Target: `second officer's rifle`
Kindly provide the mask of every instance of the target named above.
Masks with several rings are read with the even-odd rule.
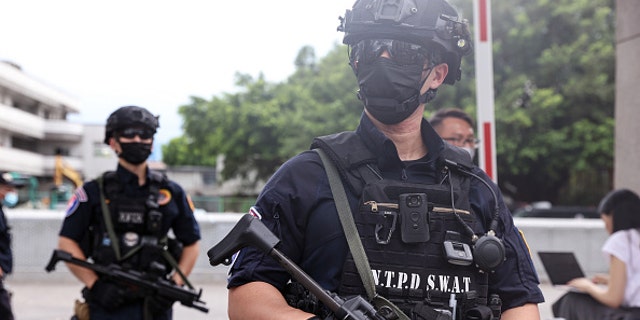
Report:
[[[174,301],[178,301],[183,305],[187,307],[194,308],[203,312],[207,313],[208,309],[200,299],[202,292],[201,288],[197,293],[194,289],[180,287],[168,280],[157,277],[149,277],[144,273],[133,270],[125,270],[121,266],[114,264],[104,266],[88,262],[84,260],[73,257],[70,253],[63,250],[54,250],[52,256],[45,269],[49,272],[53,271],[58,261],[62,261],[92,270],[97,273],[103,276],[125,284],[137,287],[146,291],[151,295],[156,295],[168,298]]]
[[[298,266],[277,249],[275,247],[280,241],[260,220],[249,214],[245,214],[222,240],[208,251],[209,260],[212,267],[221,264],[229,265],[233,254],[242,248],[248,246],[256,247],[273,258],[296,280],[313,294],[329,309],[334,313],[337,319],[368,320],[382,320],[387,319],[376,311],[372,304],[359,295],[345,300],[334,293],[324,289]]]

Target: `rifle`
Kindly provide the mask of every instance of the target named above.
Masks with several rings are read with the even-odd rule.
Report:
[[[245,214],[225,237],[207,252],[211,266],[215,266],[222,263],[228,266],[231,262],[231,256],[241,248],[252,245],[274,258],[294,278],[313,294],[328,308],[335,314],[337,319],[368,320],[386,320],[364,297],[358,296],[345,300],[334,293],[324,289],[298,266],[277,249],[275,247],[280,241],[260,220],[249,214]]]
[[[115,281],[141,288],[149,292],[149,295],[156,295],[164,297],[174,301],[179,301],[183,306],[194,308],[203,312],[208,313],[208,308],[204,306],[206,303],[200,300],[202,289],[197,292],[193,289],[182,288],[165,279],[157,277],[151,278],[142,272],[131,270],[126,270],[117,264],[112,264],[105,266],[92,263],[73,257],[70,253],[63,250],[54,250],[53,254],[45,269],[48,273],[54,270],[58,261],[62,261],[73,264],[92,270],[98,274],[114,280]]]

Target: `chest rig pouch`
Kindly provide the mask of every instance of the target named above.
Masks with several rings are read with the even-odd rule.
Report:
[[[118,263],[124,267],[146,272],[158,276],[166,275],[171,271],[172,266],[165,257],[168,244],[168,239],[162,228],[163,215],[159,208],[158,199],[160,187],[166,183],[166,178],[160,173],[151,171],[148,190],[143,197],[132,197],[124,192],[124,188],[119,181],[115,172],[107,172],[101,177],[100,186],[103,217],[101,231],[96,234],[94,254],[94,260],[100,264]]]
[[[468,197],[470,183],[467,177],[455,175],[446,180],[451,183],[434,185],[413,184],[392,180],[383,180],[376,173],[375,158],[352,132],[317,138],[312,147],[321,147],[336,166],[344,184],[361,195],[357,208],[352,215],[373,276],[376,293],[387,298],[413,319],[466,319],[469,314],[484,314],[476,319],[491,319],[490,310],[483,306],[487,306],[488,276],[474,265],[471,247],[473,234],[482,232],[482,227],[471,212]],[[345,263],[338,293],[345,296],[365,294],[363,279],[356,266],[354,255],[350,254]],[[456,156],[457,151],[447,146],[443,155],[458,160],[466,158]]]
[[[477,229],[477,221],[468,209],[456,208],[455,214],[451,205],[449,186],[441,185],[416,185],[393,181],[382,180],[375,183],[367,184],[364,188],[358,211],[353,215],[364,250],[367,254],[377,293],[392,301],[408,314],[412,313],[415,305],[421,303],[438,310],[449,310],[452,297],[461,310],[480,304],[486,304],[487,275],[481,272],[473,265],[472,240],[467,228]],[[361,276],[356,268],[353,256],[349,256],[345,263],[339,293],[346,295],[363,295]]]

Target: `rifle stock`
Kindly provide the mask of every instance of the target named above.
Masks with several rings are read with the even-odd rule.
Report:
[[[107,266],[94,264],[84,260],[73,257],[70,253],[63,250],[54,250],[52,256],[45,269],[48,273],[54,270],[57,262],[62,261],[92,270],[98,274],[119,282],[138,287],[148,291],[153,294],[165,297],[180,302],[183,306],[194,308],[203,312],[207,313],[208,309],[200,299],[202,292],[201,288],[197,293],[192,289],[188,289],[180,287],[165,279],[155,277],[151,279],[144,273],[133,270],[125,270],[118,265],[112,264]]]
[[[249,214],[245,214],[225,237],[207,252],[212,267],[222,263],[228,265],[233,254],[242,248],[248,246],[254,246],[272,257],[295,279],[313,294],[340,319],[367,320],[384,319],[367,300],[360,296],[344,300],[336,294],[324,289],[298,266],[275,247],[280,241],[260,220]]]

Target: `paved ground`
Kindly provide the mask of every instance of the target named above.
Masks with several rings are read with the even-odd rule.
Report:
[[[10,279],[6,282],[13,293],[13,307],[17,320],[68,320],[72,313],[73,300],[79,298],[80,285],[67,281],[38,283],[34,281],[14,281]],[[203,289],[202,300],[205,301],[210,310],[207,314],[178,304],[174,309],[174,319],[179,320],[185,319],[192,320],[206,319],[211,320],[220,320],[227,319],[227,292],[223,282],[212,282],[195,284]],[[542,320],[552,319],[550,308],[551,303],[557,299],[564,291],[544,284],[541,287],[548,302],[540,306]]]
[[[67,282],[54,283],[50,282],[38,283],[25,281],[9,282],[9,288],[13,293],[13,308],[17,320],[69,320],[72,314],[74,300],[80,298],[81,286],[75,283]],[[174,308],[174,319],[203,320],[201,319],[216,320],[226,319],[227,292],[223,283],[216,282],[198,286],[203,289],[201,300],[205,301],[209,310],[208,314],[198,310],[177,304]]]

